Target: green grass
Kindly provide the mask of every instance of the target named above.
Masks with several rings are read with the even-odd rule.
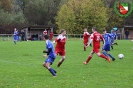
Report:
[[[132,42],[128,40],[121,40],[117,41],[119,45],[118,46],[114,46],[114,50],[111,50],[111,54],[115,57],[116,57],[116,61],[109,63],[103,59],[94,55],[94,56],[91,61],[87,65],[83,65],[83,60],[84,62],[87,58],[91,50],[91,47],[87,48],[87,52],[83,51],[82,42],[81,40],[68,40],[66,46],[66,59],[62,65],[58,69],[57,64],[60,59],[60,56],[58,56],[52,66],[56,71],[57,69],[57,77],[52,77],[48,70],[45,69],[42,65],[43,61],[46,59],[41,56],[43,55],[42,50],[46,49],[45,48],[45,42],[43,41],[35,41],[17,42],[17,45],[13,45],[13,41],[1,41],[0,44],[0,88],[133,88],[133,51],[131,50],[133,43],[133,42]],[[118,54],[120,54],[121,52],[125,56],[123,60],[118,59]]]

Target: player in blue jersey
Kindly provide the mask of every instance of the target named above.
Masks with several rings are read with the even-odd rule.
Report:
[[[46,42],[46,50],[43,50],[43,53],[47,53],[48,54],[43,56],[45,59],[46,57],[48,58],[44,61],[43,66],[48,69],[53,76],[56,76],[56,72],[52,67],[51,69],[50,64],[51,66],[54,61],[56,57],[56,55],[54,51],[54,47],[53,44],[49,39],[48,35],[44,35],[44,39]]]
[[[16,44],[18,33],[15,27],[14,29],[14,44]]]
[[[111,41],[111,47],[113,50],[113,45],[118,45],[117,42],[113,42],[116,40],[117,40],[117,35],[115,31],[113,29],[112,32],[109,34],[112,36]]]
[[[102,52],[105,56],[109,57],[108,56],[113,59],[112,60],[113,62],[115,59],[110,53],[109,55],[110,48],[111,42],[110,44],[110,39],[112,39],[112,36],[108,33],[107,32],[105,28],[103,31],[104,36],[103,34],[104,41],[105,39],[105,44],[103,46],[102,51],[104,52]]]

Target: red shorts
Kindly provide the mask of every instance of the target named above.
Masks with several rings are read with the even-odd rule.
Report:
[[[88,43],[88,39],[86,42],[84,39],[84,43],[83,41],[84,45],[86,45],[87,47]]]
[[[99,48],[100,50],[100,46],[94,46],[93,48],[93,52],[97,53],[100,52]]]
[[[66,51],[64,50],[60,51],[55,51],[56,55],[60,54],[58,55],[62,56],[65,56],[66,55]]]

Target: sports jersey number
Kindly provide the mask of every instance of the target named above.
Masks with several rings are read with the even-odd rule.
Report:
[[[96,36],[97,39],[95,40],[100,41],[100,36]]]

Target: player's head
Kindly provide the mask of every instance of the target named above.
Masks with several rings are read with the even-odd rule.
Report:
[[[18,29],[14,28],[14,32],[15,31]]]
[[[106,29],[103,29],[103,32],[104,34],[107,33]]]
[[[84,32],[87,32],[87,28],[84,28]]]
[[[115,32],[112,28],[112,33],[114,33]]]
[[[98,30],[96,29],[98,28],[94,27],[92,28],[92,32],[94,32]]]
[[[49,38],[49,36],[48,35],[44,35],[44,40],[48,40]]]
[[[60,33],[61,34],[64,36],[66,35],[66,30],[64,29],[62,29]]]

